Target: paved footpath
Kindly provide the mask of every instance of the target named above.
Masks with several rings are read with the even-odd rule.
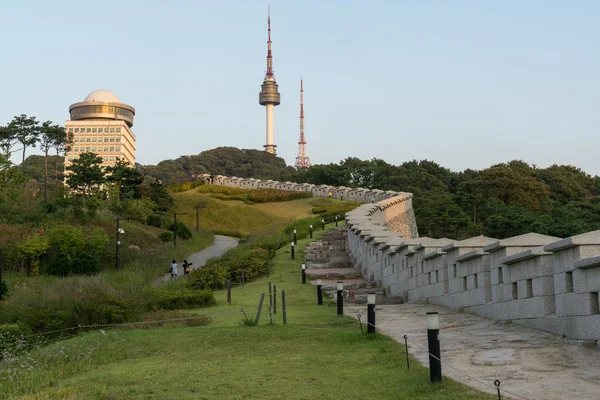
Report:
[[[237,246],[238,245],[238,241],[229,237],[216,235],[214,237],[214,243],[208,247],[187,257],[188,262],[192,263],[191,269],[193,270],[198,269],[204,266],[207,260],[220,256],[228,250]],[[178,266],[178,276],[182,276],[184,275],[182,266],[183,260],[177,260]],[[166,274],[158,281],[164,282],[170,280],[170,274]]]
[[[586,346],[543,332],[511,324],[502,324],[467,313],[459,313],[432,305],[410,304],[376,305],[376,329],[402,343],[404,335],[408,336],[409,352],[423,364],[428,366],[428,354],[416,346],[427,349],[426,324],[426,312],[438,311],[440,315],[441,362],[447,363],[474,378],[470,378],[442,363],[442,374],[490,394],[496,393],[495,389],[483,386],[474,379],[482,381],[492,386],[495,379],[501,380],[501,387],[523,397],[513,396],[503,392],[503,398],[523,398],[531,400],[600,399],[600,349],[596,345]],[[347,304],[344,308],[345,313],[354,317],[359,313],[364,323],[367,316],[366,305]]]

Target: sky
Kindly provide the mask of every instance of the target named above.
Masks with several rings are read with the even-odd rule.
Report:
[[[307,152],[313,164],[336,163],[348,157],[379,158],[396,165],[406,161],[428,159],[454,171],[483,168],[518,158],[541,168],[556,164],[574,165],[593,175],[600,175],[600,23],[600,1],[522,0],[487,1],[475,0],[400,0],[208,1],[104,0],[100,2],[56,0],[0,0],[2,51],[0,62],[0,124],[6,124],[19,113],[62,124],[69,118],[68,107],[96,89],[108,89],[137,110],[133,130],[137,138],[137,163],[152,164],[222,146],[259,149],[265,144],[265,108],[258,104],[258,94],[266,71],[267,8],[271,10],[274,69],[281,96],[281,105],[275,108],[275,142],[279,156],[292,166],[297,155],[299,134],[299,79],[304,78]]]

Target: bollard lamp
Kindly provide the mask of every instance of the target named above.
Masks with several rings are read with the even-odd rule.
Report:
[[[322,284],[322,279],[317,279],[316,284],[317,282],[317,285],[321,286]]]
[[[438,312],[427,312],[427,329],[430,330],[438,330],[439,328],[439,317]]]
[[[344,283],[342,281],[338,281],[336,285],[337,290],[339,291],[343,291],[344,287]]]
[[[305,270],[306,269],[306,265],[304,264],[302,264],[302,270]]]
[[[374,294],[367,294],[367,304],[371,305],[375,305],[376,303],[376,295]]]

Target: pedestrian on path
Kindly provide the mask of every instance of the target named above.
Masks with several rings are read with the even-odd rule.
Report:
[[[184,260],[182,267],[184,272],[184,276],[187,276],[191,271],[191,265],[194,263],[188,263],[187,260]]]
[[[171,280],[175,279],[177,277],[178,273],[178,266],[176,262],[176,260],[172,260],[172,263],[170,267]]]

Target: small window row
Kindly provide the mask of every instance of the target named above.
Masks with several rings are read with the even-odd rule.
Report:
[[[75,137],[74,139],[73,137],[73,142],[88,142],[86,143],[93,142],[91,143],[100,142],[106,142],[104,143],[113,142],[120,142],[122,138],[118,137]]]
[[[116,133],[120,133],[122,128],[118,127],[117,128],[111,127],[112,128],[104,127],[105,128],[100,127],[96,128],[97,127],[90,127],[88,128],[69,128],[67,133]]]

